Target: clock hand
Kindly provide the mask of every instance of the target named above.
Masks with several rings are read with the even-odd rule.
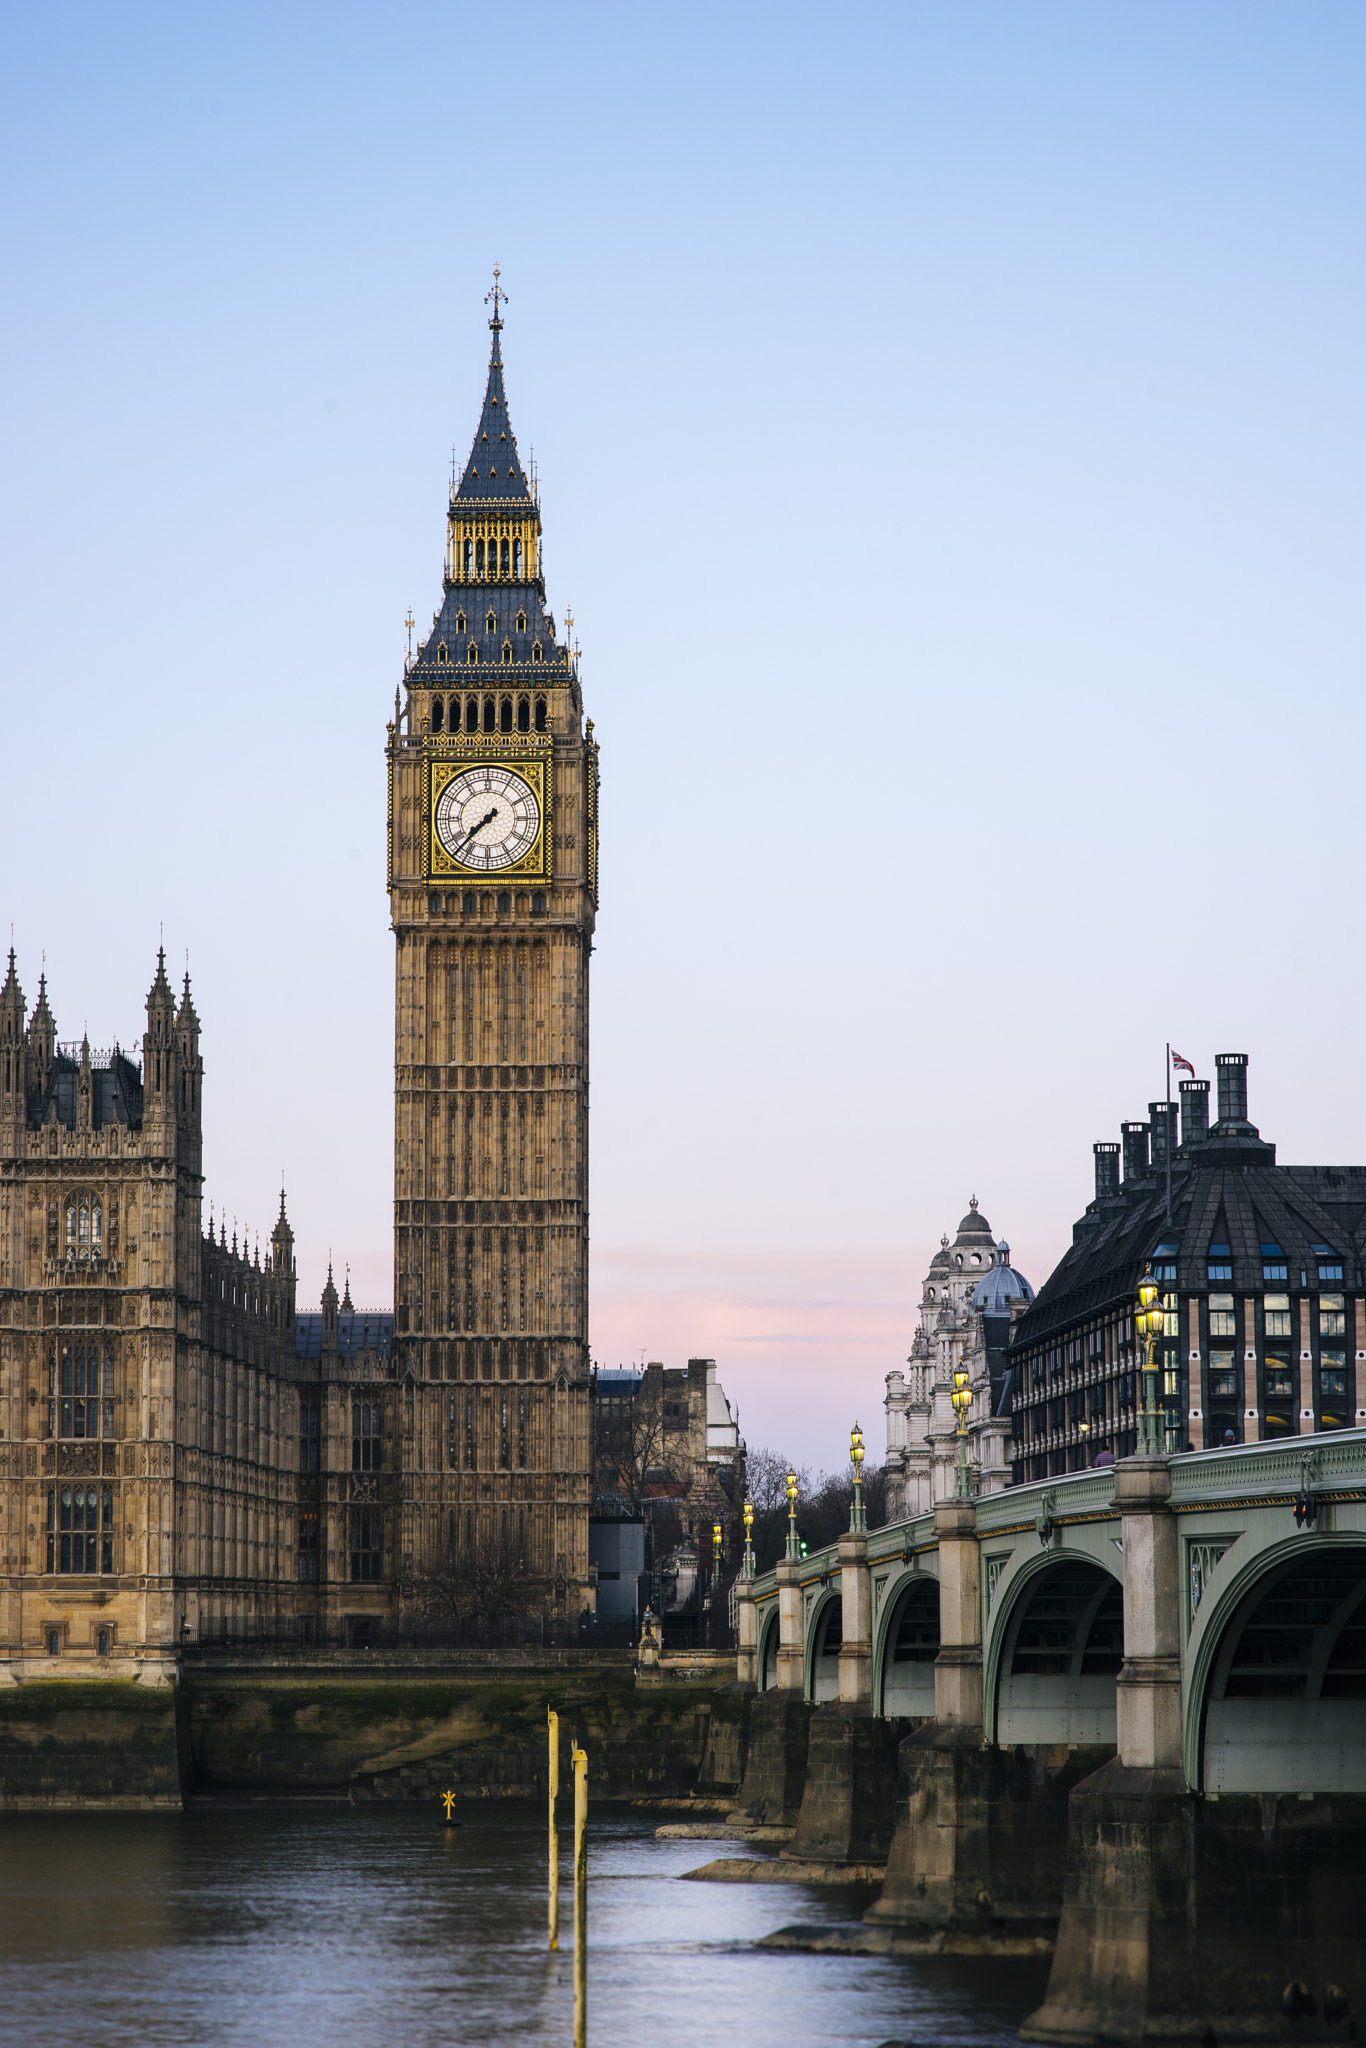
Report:
[[[473,837],[487,825],[497,819],[499,815],[498,808],[494,807],[467,833],[465,839],[460,843],[462,847],[469,844]]]

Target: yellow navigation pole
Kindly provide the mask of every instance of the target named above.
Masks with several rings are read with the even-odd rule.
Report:
[[[558,1714],[548,1707],[548,1733],[549,1755],[548,1767],[549,1873],[549,1950],[558,1951],[558,1890],[559,1868],[557,1813],[559,1778]]]
[[[575,1746],[572,1750],[575,1831],[574,1876],[575,1969],[574,2048],[586,2048],[586,1919],[587,1867],[586,1827],[587,1811],[587,1757],[583,1750]]]

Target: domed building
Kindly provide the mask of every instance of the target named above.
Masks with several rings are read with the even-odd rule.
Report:
[[[894,1518],[928,1512],[937,1500],[953,1497],[958,1428],[951,1400],[955,1369],[966,1366],[973,1398],[969,1414],[969,1455],[978,1492],[997,1491],[1008,1482],[1011,1382],[1006,1353],[1013,1324],[1034,1299],[1030,1283],[1011,1266],[1008,1243],[996,1242],[974,1195],[952,1241],[944,1235],[923,1284],[919,1321],[906,1371],[887,1374],[885,1404],[890,1514]]]

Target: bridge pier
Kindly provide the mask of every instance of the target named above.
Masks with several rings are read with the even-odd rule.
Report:
[[[754,1590],[754,1579],[741,1576],[738,1585],[737,1605],[738,1615],[737,1683],[756,1687],[760,1679],[758,1664],[758,1613]]]
[[[738,1823],[793,1826],[798,1822],[805,1783],[811,1708],[805,1699],[804,1625],[799,1561],[784,1558],[777,1566],[779,1638],[776,1687],[755,1693],[750,1703],[746,1762],[735,1818]]]
[[[842,1641],[838,1659],[839,1700],[816,1708],[810,1714],[805,1782],[796,1834],[782,1855],[793,1860],[842,1864],[884,1864],[891,1840],[897,1785],[897,1736],[894,1724],[872,1714],[872,1592],[867,1533],[850,1531],[839,1537]]]
[[[1344,2021],[1366,1993],[1366,1797],[1357,1794],[1209,1799],[1189,1789],[1181,1764],[1179,1547],[1168,1460],[1133,1457],[1116,1467],[1115,1501],[1123,1521],[1125,1663],[1117,1681],[1119,1754],[1075,1787],[1069,1802],[1066,1880],[1057,1944],[1044,2003],[1020,2031],[1028,2041],[1187,2044],[1343,2039]]]

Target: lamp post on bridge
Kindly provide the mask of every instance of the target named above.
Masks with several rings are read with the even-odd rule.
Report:
[[[795,1471],[789,1467],[786,1477],[785,1490],[789,1506],[788,1519],[789,1524],[787,1537],[786,1558],[792,1561],[799,1561],[800,1551],[796,1520],[796,1506],[798,1491],[798,1485]]]
[[[751,1581],[755,1576],[755,1557],[752,1542],[752,1532],[754,1517],[753,1501],[747,1496],[743,1506],[744,1542],[741,1576]]]
[[[1135,1317],[1135,1332],[1144,1349],[1144,1362],[1142,1370],[1143,1400],[1138,1416],[1138,1455],[1146,1457],[1160,1457],[1166,1454],[1165,1422],[1158,1403],[1158,1345],[1165,1333],[1165,1316],[1160,1289],[1149,1262],[1138,1288],[1138,1307]]]
[[[851,1460],[854,1474],[850,1524],[850,1531],[854,1533],[865,1533],[867,1528],[866,1512],[863,1500],[861,1482],[861,1470],[865,1455],[864,1440],[860,1425],[856,1422],[851,1433]]]
[[[975,1493],[973,1474],[968,1455],[968,1414],[974,1397],[969,1384],[969,1373],[966,1367],[959,1365],[953,1372],[954,1389],[950,1398],[955,1411],[957,1434],[954,1476],[954,1499],[972,1499]]]
[[[717,1520],[713,1524],[713,1591],[719,1591],[722,1573],[722,1550],[723,1534],[721,1521]]]

